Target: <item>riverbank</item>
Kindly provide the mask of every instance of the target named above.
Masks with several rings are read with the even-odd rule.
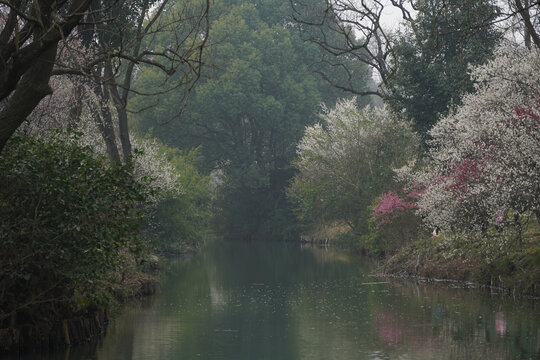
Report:
[[[323,246],[334,245],[363,256],[376,259],[379,264],[378,272],[381,276],[417,278],[424,282],[448,283],[459,284],[464,287],[482,287],[515,296],[540,298],[540,223],[532,216],[521,228],[509,227],[502,229],[491,227],[483,232],[466,232],[456,233],[444,232],[435,236],[422,229],[420,223],[389,227],[382,232],[365,234],[359,237],[343,230],[330,239],[325,238]],[[312,240],[311,243],[320,244],[321,242]],[[301,243],[308,237],[301,237]],[[407,232],[403,229],[408,226]]]
[[[15,316],[8,327],[0,328],[0,354],[26,354],[38,351],[50,351],[91,342],[96,338],[103,335],[110,320],[118,315],[124,306],[134,300],[154,295],[160,286],[162,279],[162,275],[169,271],[168,259],[197,253],[200,249],[198,246],[171,246],[161,248],[138,263],[133,256],[126,256],[126,263],[121,272],[116,274],[114,283],[110,284],[110,298],[107,303],[100,306],[94,303],[89,305],[77,304],[77,299],[72,299],[70,305],[76,308],[54,314],[43,315],[41,322],[27,323]]]
[[[103,334],[110,318],[115,316],[124,304],[134,299],[155,294],[160,282],[161,267],[157,257],[152,255],[146,265],[133,271],[125,271],[118,275],[121,279],[112,289],[110,294],[112,298],[104,305],[78,303],[77,299],[70,300],[70,306],[59,310],[54,314],[44,314],[40,317],[41,321],[26,321],[14,315],[8,328],[0,328],[0,353],[28,353],[36,351],[44,351],[60,349],[74,345],[87,343]]]
[[[381,268],[381,272],[390,276],[401,276],[416,277],[428,280],[447,280],[456,281],[466,284],[476,284],[481,287],[486,287],[515,296],[540,297],[540,230],[539,226],[533,226],[523,235],[523,239],[518,244],[509,233],[501,233],[491,230],[483,234],[470,235],[444,234],[437,236],[426,236],[403,247],[393,254],[384,257]]]

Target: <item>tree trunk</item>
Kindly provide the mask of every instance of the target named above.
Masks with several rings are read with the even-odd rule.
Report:
[[[54,43],[39,55],[32,66],[27,70],[18,83],[15,90],[7,100],[5,105],[0,112],[0,153],[8,140],[45,96],[52,94],[52,89],[49,85],[49,80],[52,74],[53,65],[56,57],[57,47],[57,43]]]
[[[120,140],[122,145],[122,149],[124,160],[127,163],[131,162],[132,150],[132,146],[130,141],[128,123],[128,119],[127,112],[125,106],[117,106],[117,110],[119,123],[119,128]]]
[[[119,124],[119,133],[123,156],[124,162],[128,163],[131,161],[132,149],[131,143],[129,137],[128,119],[127,115],[126,106],[127,104],[123,102],[118,91],[117,87],[113,84],[108,84],[107,88],[114,104],[117,112]],[[108,81],[112,81],[114,78],[112,65],[109,61],[105,66],[105,76]]]
[[[517,212],[514,216],[514,224],[516,231],[516,245],[519,247],[521,247],[522,241],[522,226],[520,220],[520,214],[518,213]]]
[[[515,0],[516,7],[523,21],[525,29],[525,38],[529,37],[529,47],[531,38],[537,48],[540,49],[540,35],[536,31],[530,17],[529,6],[524,6],[521,0]],[[528,4],[528,1],[525,3]]]
[[[101,85],[97,85],[95,89],[96,93],[101,97],[103,101],[100,105],[101,115],[98,113],[95,114],[94,118],[105,143],[109,159],[113,162],[120,164],[121,160],[116,141],[116,137],[113,124],[112,115],[108,106],[110,98],[107,90],[103,89]]]

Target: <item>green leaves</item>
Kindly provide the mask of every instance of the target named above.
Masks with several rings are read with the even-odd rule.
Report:
[[[131,169],[126,166],[110,166],[106,159],[95,155],[89,147],[81,147],[63,134],[51,134],[48,139],[19,135],[11,139],[0,158],[0,217],[2,221],[0,225],[0,273],[5,280],[0,282],[0,293],[5,294],[0,300],[0,326],[4,320],[3,316],[13,311],[24,312],[31,318],[35,311],[42,314],[52,312],[47,307],[62,308],[69,312],[72,298],[76,292],[91,302],[107,297],[113,274],[121,266],[123,249],[138,246],[142,241],[139,229],[145,207],[144,184],[134,180]]]
[[[405,110],[405,115],[414,122],[416,129],[422,137],[428,138],[427,132],[436,122],[440,116],[446,115],[451,105],[459,104],[462,95],[473,90],[473,81],[469,79],[468,69],[470,65],[477,65],[487,61],[501,36],[494,24],[498,9],[491,0],[474,1],[454,0],[443,2],[432,0],[426,0],[425,5],[419,13],[416,20],[396,42],[394,49],[399,67],[389,84],[390,96],[396,108]]]

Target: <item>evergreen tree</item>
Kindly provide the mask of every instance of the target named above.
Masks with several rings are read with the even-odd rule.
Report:
[[[492,0],[471,1],[461,0],[447,0],[442,2],[437,0],[425,0],[415,20],[398,40],[394,48],[399,68],[389,82],[389,91],[391,100],[397,109],[404,109],[407,117],[413,120],[417,131],[424,137],[440,116],[446,115],[451,104],[457,104],[462,95],[473,90],[473,83],[468,74],[468,66],[482,64],[489,59],[493,49],[500,39],[500,34],[495,28],[493,23],[498,15],[498,9]]]
[[[319,66],[333,67],[321,60],[323,53],[313,44],[302,40],[299,30],[290,19],[290,4],[276,1],[270,3],[263,1],[247,4],[240,1],[223,0],[215,3],[211,28],[211,45],[205,55],[206,68],[200,81],[192,90],[190,101],[183,114],[181,122],[171,120],[182,109],[173,92],[160,96],[159,103],[140,115],[138,124],[143,132],[149,131],[171,145],[186,149],[202,146],[201,153],[206,160],[206,171],[218,169],[221,175],[222,184],[216,204],[223,232],[241,238],[284,238],[291,235],[292,216],[284,190],[294,172],[290,164],[295,155],[296,144],[302,136],[306,126],[316,121],[316,116],[322,101],[332,105],[345,94],[342,90],[336,89],[315,74]],[[166,79],[150,68],[143,68],[138,72],[137,85],[141,89],[157,90]],[[356,65],[355,81],[365,87],[370,74],[364,65]],[[140,108],[152,105],[149,99],[139,98],[138,103]],[[154,42],[158,47],[170,40],[164,37]],[[159,121],[167,125],[158,126]]]

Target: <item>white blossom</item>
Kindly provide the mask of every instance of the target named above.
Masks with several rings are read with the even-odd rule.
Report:
[[[55,89],[52,95],[44,99],[34,111],[23,129],[34,136],[47,136],[47,130],[64,129],[70,128],[78,134],[72,138],[81,146],[90,146],[97,155],[107,156],[105,142],[96,124],[94,117],[96,111],[101,111],[101,100],[91,88],[87,82],[75,81],[65,77],[55,79],[52,84]],[[131,144],[136,153],[133,159],[134,176],[138,180],[151,179],[148,195],[151,202],[156,202],[163,197],[178,195],[182,193],[182,187],[175,169],[160,150],[160,146],[156,139],[148,139],[130,135]],[[74,94],[76,90],[84,93],[85,101],[80,104],[82,107],[78,119],[71,119],[69,113],[75,101]],[[115,126],[116,144],[120,144],[118,130]],[[110,108],[111,113],[115,114],[114,108]],[[117,118],[112,119],[117,124]]]
[[[476,90],[462,98],[462,105],[454,109],[437,123],[430,132],[432,139],[426,164],[421,171],[410,171],[413,181],[422,185],[425,189],[418,203],[420,213],[429,225],[453,229],[480,226],[485,228],[490,223],[501,223],[501,213],[523,213],[528,211],[539,214],[540,208],[540,55],[538,51],[514,47],[501,47],[495,51],[494,59],[484,65],[471,69],[471,76],[476,82]]]

